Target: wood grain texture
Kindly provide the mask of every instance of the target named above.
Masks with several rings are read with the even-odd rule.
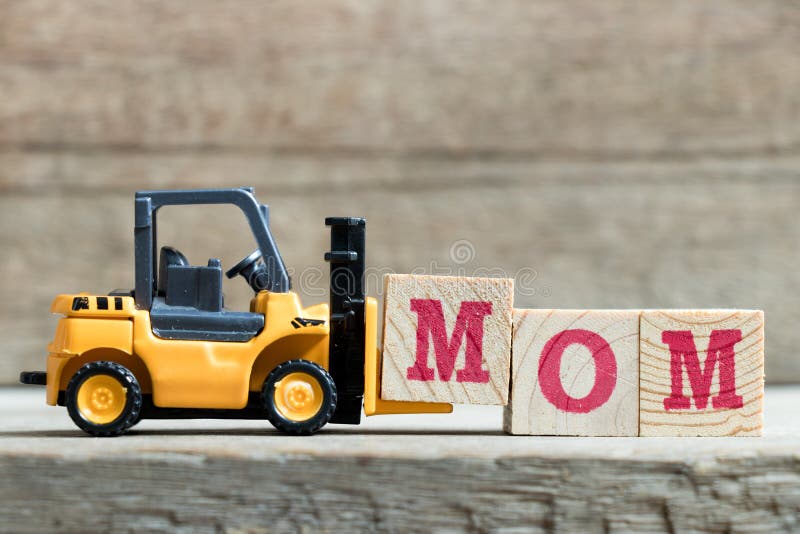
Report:
[[[195,0],[191,11],[168,1],[77,2],[66,5],[56,0],[7,1],[0,3],[0,89],[0,143],[80,146],[169,147],[207,146],[259,150],[269,147],[314,147],[388,150],[536,152],[542,154],[696,154],[792,150],[800,139],[800,73],[794,55],[800,43],[800,16],[791,2],[734,0],[722,6],[679,0],[666,3],[653,0],[634,6],[625,1],[510,1],[495,5],[476,0],[431,2],[355,1],[268,2]]]
[[[198,0],[191,7],[161,0],[129,1],[0,0],[0,248],[0,346],[0,383],[16,382],[19,370],[40,367],[55,322],[46,313],[53,295],[61,291],[102,291],[132,285],[132,193],[138,189],[255,185],[260,198],[271,205],[277,241],[306,303],[325,301],[325,215],[353,214],[368,217],[368,264],[381,273],[491,268],[535,278],[517,296],[518,306],[543,308],[762,307],[771,317],[767,330],[769,380],[800,381],[800,359],[792,357],[800,341],[800,306],[777,296],[800,293],[800,225],[795,224],[800,203],[800,86],[798,9],[791,2],[734,0],[721,5],[682,0],[668,2],[510,1],[499,4],[468,0],[258,2]],[[174,244],[202,263],[213,254],[230,266],[252,247],[235,218],[191,216]],[[474,262],[458,265],[447,256],[452,242],[468,238],[478,251]],[[244,284],[226,281],[226,303],[247,298]],[[381,293],[381,276],[373,276],[372,295]]]
[[[278,434],[262,421],[143,421],[127,436],[111,440],[82,437],[62,408],[45,407],[41,390],[0,389],[0,530],[17,533],[55,531],[63,532],[156,531],[193,533],[291,531],[355,532],[506,531],[547,532],[796,532],[800,515],[800,422],[796,416],[800,388],[775,386],[768,391],[764,438],[743,440],[722,439],[517,437],[500,433],[500,406],[457,406],[453,415],[369,417],[359,426],[329,425],[318,435],[302,439]]]
[[[764,313],[760,311],[734,310],[661,310],[643,312],[641,318],[641,339],[640,436],[761,436],[763,429],[764,365]],[[674,367],[670,357],[676,343],[663,337],[663,332],[689,332],[693,339],[699,362],[697,378],[690,377],[688,358],[683,355],[680,370],[683,394],[687,399],[689,406],[669,409],[665,400],[671,396]],[[724,351],[730,347],[730,342],[718,344],[719,352],[707,350],[717,331],[738,331],[733,347],[735,367],[735,393],[725,386],[722,378]],[[691,383],[702,375],[708,377],[712,371],[708,367],[708,357],[719,358],[710,379],[710,398],[698,399],[698,393],[704,388]],[[739,408],[715,406],[715,398],[724,397],[726,392],[743,398]]]
[[[383,339],[382,398],[388,400],[402,400],[505,405],[508,399],[510,369],[513,295],[513,279],[400,275],[386,275]],[[469,306],[481,306],[471,312]]]
[[[504,431],[513,434],[595,436],[638,436],[639,429],[639,310],[543,310],[515,309],[513,314],[512,359],[512,385],[509,402],[504,412]],[[571,398],[558,408],[551,399],[557,386]],[[593,401],[591,394],[596,383],[600,393],[609,384],[608,395],[602,394],[604,401]],[[567,342],[558,350],[558,341],[571,333],[580,333],[580,339]],[[548,360],[560,362],[549,367],[557,372],[548,374],[543,366]],[[547,396],[543,391],[543,381],[548,381]],[[613,359],[613,370],[607,360],[609,352]],[[599,336],[591,339],[584,332]],[[552,383],[557,378],[558,386]]]
[[[104,291],[133,285],[133,194],[139,182],[146,188],[255,184],[257,197],[271,205],[271,228],[305,304],[327,301],[326,265],[321,256],[330,244],[323,217],[343,214],[367,217],[367,291],[382,303],[382,275],[387,272],[478,274],[480,269],[498,269],[516,280],[516,306],[533,308],[762,307],[771,318],[766,328],[768,380],[776,382],[800,381],[800,360],[789,356],[800,341],[800,310],[792,300],[775,297],[800,291],[800,247],[800,225],[794,224],[800,198],[800,175],[792,175],[799,162],[709,162],[683,165],[647,164],[551,164],[523,162],[378,160],[360,165],[357,158],[266,158],[240,168],[235,159],[222,161],[213,157],[165,159],[66,156],[62,158],[24,159],[25,175],[40,186],[27,191],[0,193],[0,245],[12,253],[0,255],[0,278],[13,282],[0,284],[0,336],[7,355],[0,359],[0,377],[6,384],[16,381],[20,370],[40,368],[56,322],[47,312],[54,294],[67,291]],[[225,212],[186,209],[163,213],[160,237],[203,265],[209,257],[220,257],[230,267],[255,246],[241,217]],[[247,309],[249,290],[241,280],[223,281],[227,303]],[[467,238],[476,252],[471,262],[457,263],[449,253],[454,242]],[[0,165],[10,179],[19,164]],[[658,214],[649,227],[640,224]],[[621,203],[625,210],[607,209]],[[497,233],[496,227],[515,229]],[[710,172],[719,178],[702,179]],[[484,183],[480,176],[496,177]]]

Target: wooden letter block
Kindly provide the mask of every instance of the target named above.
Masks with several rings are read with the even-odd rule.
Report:
[[[640,432],[642,436],[732,436],[761,435],[764,385],[764,317],[762,311],[731,310],[664,310],[643,312],[641,319],[641,343]]]
[[[425,401],[505,405],[508,399],[511,343],[511,320],[513,301],[513,280],[509,279],[399,275],[385,275],[385,296],[383,346],[382,389],[381,397],[385,400]]]
[[[593,436],[636,436],[638,433],[639,310],[529,310],[515,309],[513,315],[514,329],[512,341],[512,383],[511,398],[504,414],[504,431],[513,434]]]

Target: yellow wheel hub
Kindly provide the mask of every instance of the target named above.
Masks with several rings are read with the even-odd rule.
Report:
[[[127,390],[117,379],[107,375],[95,375],[85,380],[80,386],[77,396],[77,407],[83,418],[89,422],[98,425],[102,425],[110,423],[117,419],[122,413],[126,404],[126,396]]]
[[[308,420],[317,414],[322,407],[323,399],[323,390],[315,377],[303,372],[295,372],[287,375],[275,384],[274,397],[274,403],[277,410],[287,420],[298,422]]]

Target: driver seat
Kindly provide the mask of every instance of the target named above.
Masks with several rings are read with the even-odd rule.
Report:
[[[210,259],[207,266],[191,266],[187,258],[179,251],[173,247],[165,246],[160,251],[157,293],[151,308],[151,326],[155,335],[165,339],[186,340],[233,341],[243,342],[250,340],[262,330],[264,325],[264,314],[245,312],[235,312],[223,309],[222,302],[222,272],[220,259]]]
[[[169,266],[191,266],[185,255],[176,248],[169,246],[163,246],[160,251],[159,258],[159,264],[157,286],[157,292],[161,295],[166,295],[169,270]]]

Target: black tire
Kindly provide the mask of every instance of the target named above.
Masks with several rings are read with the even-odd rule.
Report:
[[[316,432],[329,422],[335,411],[337,403],[337,396],[335,383],[329,373],[323,368],[315,363],[305,360],[291,360],[278,365],[268,376],[262,388],[262,403],[267,413],[267,417],[271,424],[278,430],[288,434],[299,435],[309,435]],[[303,373],[314,378],[322,391],[322,402],[316,413],[309,418],[302,420],[294,420],[286,416],[275,403],[275,387],[278,382],[291,373]]]
[[[140,407],[140,410],[138,414],[134,420],[133,420],[128,428],[129,429],[135,426],[140,422],[141,422],[143,414],[143,411]]]
[[[125,367],[116,363],[107,361],[98,361],[85,364],[75,373],[69,382],[66,391],[66,404],[70,417],[77,426],[89,434],[100,437],[110,437],[122,434],[139,421],[142,407],[142,395],[140,386],[134,375]],[[100,375],[110,377],[117,381],[125,390],[125,403],[120,414],[111,422],[100,424],[91,421],[80,412],[78,397],[81,388],[87,380]]]

